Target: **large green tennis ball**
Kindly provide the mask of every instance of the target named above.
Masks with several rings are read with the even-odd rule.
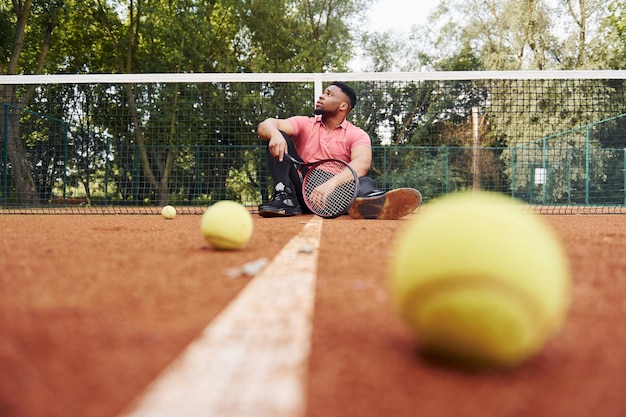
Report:
[[[540,350],[547,340],[562,324],[569,306],[570,294],[570,272],[567,258],[559,241],[539,216],[530,212],[526,206],[502,195],[485,192],[462,192],[433,201],[423,213],[413,219],[397,236],[389,264],[388,275],[391,299],[416,333],[418,345],[424,354],[471,367],[501,368],[515,366]]]
[[[230,250],[243,248],[251,238],[253,230],[253,221],[250,213],[242,204],[232,201],[225,200],[216,203],[211,206],[204,212],[201,222],[201,230],[202,234],[208,243],[217,250]]]

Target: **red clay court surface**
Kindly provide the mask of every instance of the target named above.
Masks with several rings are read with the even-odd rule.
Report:
[[[155,215],[0,215],[0,417],[116,417],[141,393],[228,304],[253,278],[229,278],[225,271],[263,257],[271,259],[312,219],[311,215],[282,219],[264,219],[254,215],[255,231],[250,243],[243,251],[217,252],[205,245],[199,231],[200,215],[181,215],[170,221]],[[491,373],[470,373],[429,363],[415,353],[416,341],[391,308],[386,294],[385,271],[387,253],[396,233],[407,221],[366,221],[345,217],[323,221],[318,260],[311,347],[305,384],[306,417],[386,416],[471,417],[485,416],[626,417],[626,215],[544,215],[543,219],[552,225],[565,244],[573,268],[573,301],[565,326],[538,355],[515,370]]]

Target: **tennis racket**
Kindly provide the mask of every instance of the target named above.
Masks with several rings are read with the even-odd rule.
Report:
[[[287,153],[284,153],[288,160],[296,166],[302,181],[302,193],[305,204],[312,212],[320,217],[329,218],[337,217],[346,212],[356,199],[359,185],[359,179],[354,169],[345,162],[337,159],[327,159],[309,163],[305,163],[296,159]],[[303,178],[301,168],[306,172]]]

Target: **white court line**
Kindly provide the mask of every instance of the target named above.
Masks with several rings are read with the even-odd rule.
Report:
[[[292,239],[265,269],[250,282],[237,296],[145,391],[124,415],[128,417],[214,416],[296,417],[305,414],[305,383],[310,349],[318,250],[321,233],[322,219],[314,216],[297,236]]]

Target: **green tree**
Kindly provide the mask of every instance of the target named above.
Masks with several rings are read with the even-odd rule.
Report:
[[[562,43],[561,69],[601,69],[608,68],[612,48],[610,39],[605,37],[607,18],[611,16],[606,0],[560,0],[558,4],[560,8],[559,12],[566,16],[565,35]]]
[[[397,70],[398,56],[403,52],[403,42],[396,36],[389,32],[370,32],[364,34],[362,38],[362,46],[364,51],[362,59],[365,61],[364,71],[371,72],[384,72]]]
[[[605,21],[606,24],[604,34],[611,42],[612,47],[607,49],[606,53],[607,55],[608,67],[612,69],[622,69],[626,68],[626,1],[622,0],[614,0],[609,3],[609,13]]]
[[[3,37],[0,45],[4,58],[0,65],[4,74],[73,73],[129,73],[228,72],[307,72],[346,69],[354,41],[352,31],[371,0],[100,0],[85,2],[75,0],[55,1],[15,0],[12,7],[0,4],[0,30],[11,35]],[[129,85],[105,90],[102,86],[73,85],[81,114],[72,114],[72,120],[109,134],[112,146],[132,146],[139,150],[135,158],[120,160],[116,172],[120,174],[135,172],[138,160],[145,182],[154,193],[154,201],[163,204],[168,200],[171,175],[178,150],[196,140],[199,132],[181,132],[180,117],[195,117],[203,127],[202,138],[227,143],[233,137],[248,135],[260,114],[239,114],[217,115],[210,108],[215,102],[239,102],[235,106],[244,106],[251,97],[258,97],[259,92],[251,91],[234,94],[225,86],[214,85],[201,89],[191,85]],[[48,162],[44,153],[33,152],[33,161],[29,161],[24,147],[29,145],[19,135],[20,108],[27,107],[62,120],[68,120],[68,105],[53,105],[32,95],[34,88],[1,86],[2,101],[11,105],[9,150],[12,172],[20,197],[38,202],[36,181],[28,178],[34,165]],[[104,109],[119,108],[118,124],[112,124]],[[226,161],[233,166],[247,164],[246,157],[242,156]],[[263,104],[267,110],[279,99],[268,95]],[[59,94],[53,86],[38,86],[38,91]],[[98,140],[89,142],[90,152],[101,152]],[[228,170],[222,170],[219,175],[228,175]],[[83,182],[88,189],[89,181],[85,177]]]
[[[2,50],[8,53],[0,64],[0,70],[7,75],[13,75],[23,72],[36,73],[43,70],[51,44],[52,34],[57,25],[59,12],[63,6],[63,0],[44,1],[34,2],[30,0],[14,0],[10,9],[7,5],[1,6],[0,16],[4,23],[10,23],[11,30],[4,27],[3,31],[10,36],[3,37]],[[0,125],[6,138],[7,147],[6,151],[12,168],[12,174],[20,203],[24,205],[36,205],[40,204],[40,198],[32,173],[32,165],[28,158],[20,132],[20,124],[21,110],[32,98],[34,91],[34,87],[25,88],[18,92],[17,86],[2,84],[0,88],[0,121],[8,120],[7,126]]]
[[[489,70],[606,69],[614,56],[615,36],[607,37],[608,17],[614,24],[615,32],[619,34],[620,11],[624,6],[623,0],[613,0],[611,9],[605,0],[470,0],[443,0],[429,17],[427,24],[413,27],[409,38],[392,40],[392,49],[398,42],[403,45],[392,65],[386,64],[387,69],[417,71],[425,69],[441,69],[440,63],[458,55],[460,51],[469,47],[473,55],[481,61],[479,68]],[[375,48],[368,48],[365,59],[382,58],[386,52]],[[375,35],[369,34],[365,40],[377,39]],[[370,71],[376,67],[367,67]]]
[[[358,37],[352,33],[358,33],[358,25],[372,0],[243,0],[238,15],[242,28],[239,39],[240,45],[246,45],[244,57],[249,71],[262,72],[312,72],[345,71]]]

